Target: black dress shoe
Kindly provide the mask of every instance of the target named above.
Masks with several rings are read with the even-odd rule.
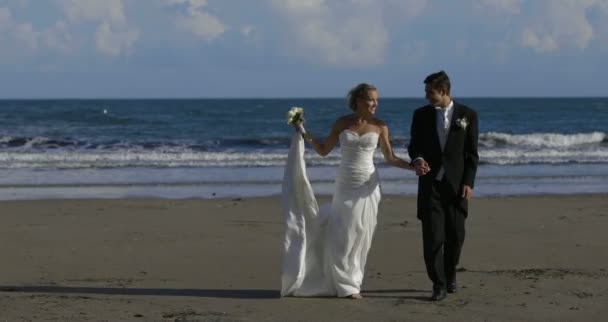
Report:
[[[432,296],[431,296],[430,300],[433,301],[440,301],[446,298],[447,297],[447,293],[445,288],[433,288]]]
[[[447,283],[447,293],[456,293],[457,291],[457,285],[456,281],[450,281],[448,282]]]

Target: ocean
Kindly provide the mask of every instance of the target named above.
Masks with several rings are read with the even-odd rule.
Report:
[[[288,98],[279,99],[51,100],[0,100],[0,200],[74,198],[203,198],[271,196],[279,194],[292,128],[285,124],[285,114],[293,105],[304,108],[307,128],[317,139],[325,136],[336,118],[349,112],[344,98]],[[608,193],[608,98],[455,98],[478,111],[480,132],[479,143],[480,162],[475,191],[477,196],[597,193]],[[426,102],[421,98],[381,98],[376,115],[388,124],[393,148],[398,156],[406,158],[412,112]],[[326,157],[319,157],[308,147],[306,157],[310,179],[317,194],[332,194],[335,170],[339,162],[339,147]],[[414,173],[386,166],[378,149],[376,159],[384,194],[415,195],[417,179]]]

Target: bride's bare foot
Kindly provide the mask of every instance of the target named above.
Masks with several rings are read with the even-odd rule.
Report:
[[[357,293],[356,294],[352,294],[346,297],[346,298],[351,299],[355,299],[355,300],[359,299],[363,299],[363,296],[361,294]]]

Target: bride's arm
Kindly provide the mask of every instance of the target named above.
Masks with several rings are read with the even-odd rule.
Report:
[[[304,140],[309,143],[315,152],[322,156],[326,156],[336,145],[341,128],[341,124],[339,120],[334,123],[334,124],[330,133],[326,139],[322,142],[319,142],[311,136],[309,132],[304,133],[303,136]]]
[[[410,163],[394,155],[389,139],[388,128],[386,125],[381,125],[381,132],[379,142],[380,146],[386,162],[393,166],[410,170],[414,170]]]

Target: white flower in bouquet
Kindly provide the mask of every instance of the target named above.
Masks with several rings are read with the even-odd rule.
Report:
[[[287,114],[287,124],[291,125],[301,123],[305,122],[304,121],[303,113],[304,114],[302,107],[292,107]]]
[[[302,108],[300,107],[292,107],[287,114],[287,124],[296,126],[297,131],[303,135],[307,133],[303,126],[304,120],[304,113]]]

